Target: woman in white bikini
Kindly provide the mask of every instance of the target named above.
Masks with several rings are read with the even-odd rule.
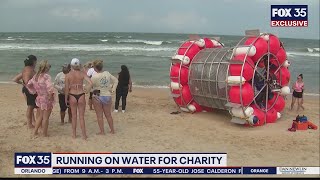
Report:
[[[83,87],[83,83],[84,79],[89,85],[88,89],[91,89],[92,85],[92,83],[90,79],[81,69],[80,63],[79,59],[75,58],[71,60],[71,68],[72,70],[66,75],[65,80],[65,101],[67,105],[68,99],[69,96],[69,104],[71,109],[72,117],[72,127],[73,133],[72,137],[76,139],[76,135],[77,117],[78,119],[77,113],[79,110],[79,115],[80,125],[82,132],[82,136],[85,141],[87,138],[84,117],[85,109],[86,105],[85,94],[87,91],[85,92]]]

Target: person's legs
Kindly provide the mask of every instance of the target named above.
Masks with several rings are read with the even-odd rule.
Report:
[[[119,102],[121,97],[121,93],[120,89],[117,88],[116,91],[116,95],[115,106],[115,110],[117,113],[119,106]]]
[[[39,111],[37,112],[39,112],[37,117],[36,118],[36,122],[35,126],[34,135],[37,135],[38,134],[38,130],[42,123],[43,115],[43,110],[39,109]]]
[[[35,108],[36,110],[36,115],[35,116],[33,115],[35,119],[35,123],[33,124],[36,124],[36,120],[39,118],[37,117],[40,117],[42,122],[43,118],[43,116],[39,113],[41,113],[41,109],[39,108]],[[37,130],[40,130],[42,133],[42,124],[41,122],[39,129]]]
[[[32,123],[34,127],[36,122],[36,121],[34,113],[34,110],[32,113]],[[27,97],[25,93],[25,90],[23,90],[23,94],[22,92],[24,98],[26,102],[27,104],[28,102]]]
[[[68,107],[68,117],[69,115],[68,123],[72,123],[72,114],[71,109],[72,108]]]
[[[89,99],[88,102],[90,110],[94,110],[93,109],[92,99]]]
[[[88,102],[90,110],[93,110],[93,102],[92,97],[93,93],[91,91],[90,94]]]
[[[32,124],[35,125],[36,121],[34,110],[33,109],[32,116]]]
[[[79,116],[81,130],[82,132],[82,136],[85,141],[87,138],[86,129],[85,125],[84,116],[86,105],[85,95],[83,95],[79,98],[78,102]]]
[[[34,107],[32,106],[30,106],[28,105],[26,113],[27,120],[27,124],[29,128],[34,128],[33,124],[32,123],[33,115],[33,111]]]
[[[108,104],[104,104],[103,107],[103,111],[108,123],[110,129],[110,133],[113,134],[114,134],[113,117],[112,119],[111,110],[112,103],[110,98],[110,102]]]
[[[123,88],[122,91],[122,110],[125,111],[126,107],[126,100],[128,93],[128,88]]]
[[[72,130],[73,132],[72,137],[75,138],[76,138],[76,134],[77,118],[77,109],[78,107],[77,102],[75,98],[76,97],[70,96],[69,97],[69,101],[71,110],[72,118]]]
[[[27,124],[29,128],[34,128],[33,124],[32,126],[33,115],[33,111],[36,106],[36,97],[37,95],[30,94],[26,88],[25,92],[27,99],[27,106],[28,106],[26,114],[27,120]]]
[[[64,124],[65,114],[65,112],[67,108],[67,106],[65,102],[65,95],[63,94],[58,94],[59,99],[60,111],[61,124]]]
[[[51,109],[45,110],[43,112],[43,122],[42,120],[43,126],[42,124],[43,129],[43,133],[44,137],[48,137],[48,132],[49,118],[51,114],[52,110],[52,107]]]
[[[61,124],[64,124],[65,115],[65,111],[60,111]]]
[[[292,101],[290,110],[292,110],[296,101],[296,99],[292,94]]]
[[[302,104],[302,98],[297,98],[298,104],[297,111],[299,111],[301,106],[302,106],[301,102]]]
[[[34,109],[36,108],[33,108],[32,112],[32,116],[31,125],[33,126],[30,127],[28,122],[30,121],[28,121],[27,122],[29,128],[33,128],[35,126],[36,122],[35,114],[34,113]],[[23,93],[24,98],[26,102],[28,102],[27,99],[27,97],[25,93]],[[28,118],[27,116],[27,121],[28,119]]]
[[[69,101],[69,97],[68,96],[68,101],[66,105],[68,113],[68,123],[72,123],[72,114],[70,105]]]
[[[303,100],[304,102],[303,96],[302,94],[301,103],[300,105],[303,110],[305,110],[304,106],[303,105]]]
[[[100,132],[96,134],[100,135],[104,135],[105,134],[104,129],[103,113],[102,103],[95,98],[93,98],[93,105],[96,113],[98,124],[100,131]]]

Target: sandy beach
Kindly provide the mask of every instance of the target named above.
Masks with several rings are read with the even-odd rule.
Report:
[[[1,84],[0,89],[2,96],[0,100],[1,111],[0,146],[0,161],[2,165],[0,172],[1,177],[23,177],[19,175],[14,175],[14,152],[141,152],[228,152],[228,166],[319,166],[319,130],[311,130],[292,132],[287,131],[297,114],[296,110],[291,111],[287,110],[291,102],[289,97],[281,119],[274,124],[270,124],[260,127],[250,128],[237,125],[230,122],[230,116],[227,112],[218,110],[214,112],[192,114],[182,113],[173,115],[169,113],[178,110],[170,95],[169,89],[152,89],[134,88],[132,93],[128,97],[127,113],[113,113],[115,129],[115,134],[103,136],[95,135],[98,130],[95,113],[87,108],[85,116],[88,138],[87,142],[81,139],[81,131],[78,125],[78,137],[75,141],[71,137],[71,124],[60,125],[59,104],[56,104],[49,121],[49,138],[40,137],[35,139],[32,136],[32,131],[27,129],[25,116],[26,104],[21,93],[21,85]],[[305,97],[304,105],[306,109],[298,114],[304,114],[314,123],[319,126],[319,96]],[[105,123],[106,133],[109,127]],[[41,177],[28,175],[27,177]],[[119,175],[114,177],[128,177]]]

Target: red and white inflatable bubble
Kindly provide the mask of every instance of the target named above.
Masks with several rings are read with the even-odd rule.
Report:
[[[260,126],[269,123],[274,123],[281,117],[281,113],[285,106],[285,100],[283,96],[290,93],[289,83],[290,79],[289,63],[285,49],[277,36],[267,33],[257,33],[257,35],[246,35],[236,46],[228,48],[218,41],[208,38],[187,41],[180,46],[175,54],[172,58],[172,64],[170,70],[171,90],[175,102],[183,111],[191,113],[205,111],[213,111],[213,109],[221,109],[228,110],[232,116],[232,122],[249,126]]]
[[[194,57],[198,54],[200,50],[204,49],[213,48],[221,48],[223,45],[219,41],[207,38],[200,39],[189,41],[184,42],[178,49],[176,53],[172,58],[174,61],[171,66],[170,71],[170,76],[171,82],[170,87],[176,103],[183,111],[194,112],[201,112],[202,110],[207,111],[213,111],[208,107],[202,107],[197,103],[193,99],[188,84],[188,80],[189,72],[188,68]]]

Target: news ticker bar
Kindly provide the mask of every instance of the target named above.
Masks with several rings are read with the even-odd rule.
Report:
[[[320,167],[228,167],[196,168],[185,168],[181,167],[171,168],[164,167],[152,168],[145,167],[141,168],[139,167],[135,168],[129,167],[131,168],[110,168],[94,167],[78,168],[80,167],[74,168],[69,167],[67,168],[58,168],[52,167],[54,168],[15,168],[15,174],[65,174],[63,175],[70,174],[78,175],[85,174],[146,174],[199,174],[210,174],[239,175],[244,174],[242,175],[267,174],[265,175],[280,174],[294,175],[301,174],[320,174]]]
[[[40,152],[25,153],[21,152],[19,153],[15,153],[14,162],[15,160],[14,170],[15,174],[319,174],[319,167],[235,167],[227,166],[227,153],[62,153]]]
[[[227,167],[227,153],[99,153],[30,153],[15,153],[15,168],[24,168],[28,167],[33,168],[50,168],[54,167],[58,168],[65,168],[69,167],[73,168],[80,167],[127,167],[146,167],[150,168],[153,167],[188,167],[192,168],[199,167]]]

